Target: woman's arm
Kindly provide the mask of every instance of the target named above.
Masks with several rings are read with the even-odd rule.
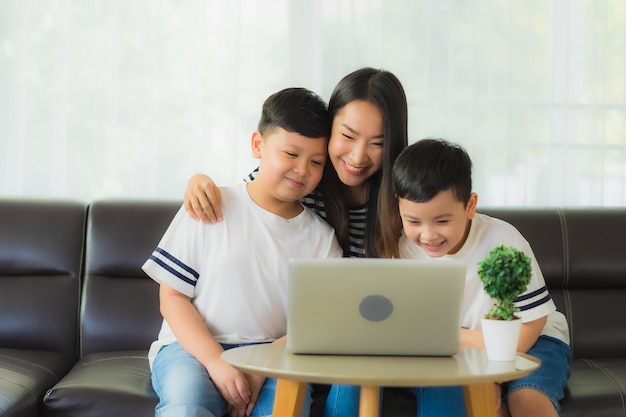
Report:
[[[223,217],[221,206],[221,195],[220,190],[212,180],[211,178],[204,174],[199,173],[194,175],[189,179],[184,196],[184,205],[188,214],[195,220],[213,224],[221,221]]]

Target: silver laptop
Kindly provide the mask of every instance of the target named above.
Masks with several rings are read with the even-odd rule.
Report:
[[[460,318],[466,270],[465,264],[457,261],[347,258],[327,259],[290,259],[289,267],[287,333],[287,352],[301,354],[396,355],[419,356],[449,356],[455,354],[459,347]]]

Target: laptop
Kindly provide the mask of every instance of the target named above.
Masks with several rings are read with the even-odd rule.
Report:
[[[459,347],[460,319],[466,270],[465,264],[460,261],[353,258],[311,259],[294,258],[289,260],[287,329],[287,351],[296,354],[365,355],[450,356],[455,354]]]

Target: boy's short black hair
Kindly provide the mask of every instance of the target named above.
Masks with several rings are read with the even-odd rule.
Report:
[[[290,132],[294,132],[309,138],[330,137],[331,123],[326,103],[320,96],[305,88],[286,88],[271,95],[266,99],[263,105],[261,117],[258,124],[258,129],[263,136],[276,128],[281,128]]]
[[[394,163],[392,175],[393,179],[394,191],[397,197],[419,203],[429,201],[442,191],[451,190],[457,199],[465,204],[469,201],[472,190],[472,161],[465,149],[461,146],[442,139],[423,139],[405,148]]]

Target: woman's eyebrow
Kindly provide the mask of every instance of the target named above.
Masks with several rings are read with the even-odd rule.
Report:
[[[348,125],[344,123],[340,124],[352,133],[357,135],[361,134],[355,130]],[[380,134],[372,137],[369,139],[383,139],[384,137],[384,133],[382,133]]]

